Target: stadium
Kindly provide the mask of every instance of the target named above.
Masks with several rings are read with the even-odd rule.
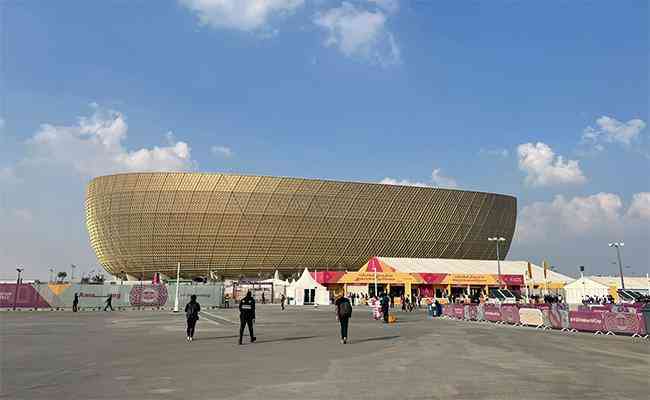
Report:
[[[284,274],[293,274],[307,268],[314,270],[356,270],[374,256],[395,257],[493,260],[497,259],[497,247],[486,239],[495,235],[506,239],[500,245],[499,259],[504,259],[508,253],[516,223],[516,197],[506,195],[463,190],[298,178],[207,173],[154,172],[109,175],[95,178],[88,185],[85,199],[86,221],[91,245],[103,267],[114,276],[150,279],[157,272],[174,277],[179,262],[183,278],[213,274],[227,278],[268,276],[276,270]]]

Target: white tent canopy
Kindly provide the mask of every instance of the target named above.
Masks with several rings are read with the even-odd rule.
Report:
[[[306,267],[302,274],[298,280],[290,284],[287,289],[287,296],[293,299],[291,304],[299,305],[312,304],[325,305],[329,304],[329,292],[324,286],[320,284],[312,277],[307,268]]]
[[[273,293],[274,299],[280,299],[283,294],[287,295],[287,289],[291,284],[287,281],[279,279],[279,272],[276,270],[273,278],[268,279],[261,281],[264,283],[271,283],[273,286]]]
[[[571,282],[564,286],[565,298],[566,302],[570,304],[580,304],[585,296],[598,297],[606,297],[609,293],[609,287],[586,277],[582,277]]]
[[[505,275],[523,275],[527,283],[531,280],[528,279],[528,261],[507,261],[485,260],[455,259],[427,258],[401,258],[377,257],[380,261],[394,268],[399,272],[410,273],[436,273],[459,274],[497,274],[499,264],[501,269],[501,273]],[[546,281],[549,283],[565,283],[569,282],[573,279],[565,275],[549,270],[547,272],[547,277]],[[536,285],[545,283],[543,267],[531,263],[532,280]]]

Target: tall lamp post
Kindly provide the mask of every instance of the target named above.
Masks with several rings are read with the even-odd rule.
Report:
[[[24,270],[25,269],[21,266],[22,267],[16,268],[16,269],[18,273],[15,292],[14,297],[13,311],[15,311],[16,310],[18,294],[20,286],[21,280],[21,274]]]
[[[582,282],[582,299],[583,301],[586,295],[586,290],[584,278],[584,271],[585,267],[581,265],[582,266],[579,266],[580,273],[580,277]]]
[[[499,288],[503,287],[502,286],[501,272],[500,261],[500,242],[505,242],[506,238],[494,236],[496,237],[490,237],[486,240],[496,242],[496,254],[498,269],[498,278]]]
[[[623,270],[622,262],[621,259],[620,248],[624,246],[624,242],[611,242],[613,243],[609,243],[609,247],[613,247],[616,248],[618,262],[620,275],[621,285],[621,289],[625,289]]]

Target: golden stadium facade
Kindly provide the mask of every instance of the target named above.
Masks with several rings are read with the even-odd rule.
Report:
[[[515,227],[516,215],[516,197],[490,193],[447,189],[296,178],[222,174],[157,172],[117,174],[95,178],[88,184],[86,196],[86,222],[91,244],[102,266],[112,274],[151,277],[156,271],[174,277],[178,261],[185,277],[206,275],[211,271],[223,277],[257,276],[260,271],[266,275],[277,269],[284,273],[292,273],[304,269],[357,269],[373,256],[427,258],[496,259],[495,242],[488,242],[487,237],[498,235],[507,239],[501,245],[500,258],[507,256]]]

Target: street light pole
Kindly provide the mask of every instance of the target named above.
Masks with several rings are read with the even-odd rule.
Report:
[[[489,236],[488,241],[495,241],[496,243],[496,254],[498,270],[498,278],[499,288],[503,287],[502,286],[501,270],[500,263],[500,242],[504,242],[507,240],[506,239],[502,237],[498,237],[494,236],[496,237],[490,237]]]
[[[621,284],[621,289],[625,289],[624,277],[623,272],[622,261],[621,259],[620,248],[624,246],[624,242],[612,242],[614,243],[609,243],[609,247],[613,247],[616,248],[617,254]]]
[[[18,274],[15,291],[14,295],[14,299],[13,310],[14,312],[16,310],[18,294],[20,286],[21,280],[21,274],[24,270],[24,268],[21,268],[22,266],[16,269],[18,273]]]

